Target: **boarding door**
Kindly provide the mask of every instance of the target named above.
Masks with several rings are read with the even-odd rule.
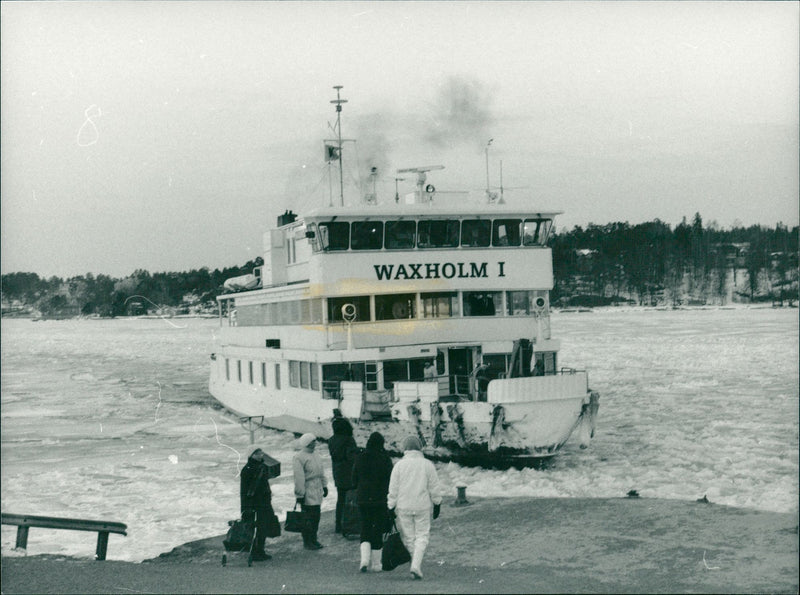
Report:
[[[449,385],[450,394],[457,395],[467,398],[471,398],[471,390],[470,373],[472,370],[472,348],[448,348],[448,372],[450,387]]]

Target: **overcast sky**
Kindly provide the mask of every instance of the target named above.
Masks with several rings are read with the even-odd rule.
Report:
[[[153,272],[239,265],[262,254],[262,233],[288,207],[300,212],[329,203],[330,189],[321,141],[332,136],[334,85],[343,85],[342,135],[357,141],[344,145],[348,203],[357,200],[357,175],[377,166],[379,200],[394,200],[396,169],[437,164],[446,168],[428,176],[444,200],[447,191],[470,191],[460,199],[478,202],[487,184],[486,149],[489,138],[489,185],[499,185],[501,161],[505,199],[510,203],[566,211],[557,221],[558,228],[616,221],[637,223],[658,218],[674,226],[695,213],[726,228],[734,224],[798,225],[798,3],[794,2],[408,2],[2,2],[1,27],[2,273],[25,271],[66,277],[91,272],[121,277],[141,268]],[[414,187],[411,177],[398,183],[401,195]]]

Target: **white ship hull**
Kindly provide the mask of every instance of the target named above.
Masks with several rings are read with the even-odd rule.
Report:
[[[361,382],[342,382],[341,400],[310,399],[258,386],[244,391],[239,383],[227,381],[215,372],[220,366],[213,366],[209,388],[212,395],[229,410],[242,418],[267,427],[299,434],[310,432],[325,440],[332,435],[331,424],[334,409],[339,409],[352,423],[357,444],[364,445],[371,432],[378,431],[385,435],[387,451],[401,455],[403,438],[415,434],[423,442],[425,454],[432,458],[472,464],[499,466],[511,464],[526,465],[555,455],[574,433],[584,449],[593,435],[598,407],[598,395],[588,390],[585,372],[576,372],[549,376],[492,380],[489,384],[486,402],[436,398],[437,382],[398,382],[393,391],[365,391]]]

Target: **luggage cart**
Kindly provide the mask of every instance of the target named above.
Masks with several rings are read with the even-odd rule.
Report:
[[[240,519],[228,521],[229,530],[227,535],[227,539],[223,540],[224,553],[222,554],[221,563],[224,568],[228,561],[228,553],[237,554],[248,553],[247,564],[251,568],[253,561],[253,549],[255,545],[256,532],[255,527],[255,519],[251,522],[245,521]]]

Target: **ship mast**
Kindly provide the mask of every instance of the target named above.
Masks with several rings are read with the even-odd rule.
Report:
[[[342,109],[341,104],[346,103],[348,100],[340,98],[340,89],[344,87],[340,85],[337,85],[332,88],[336,89],[337,95],[337,99],[329,102],[336,105],[337,119],[336,125],[338,158],[340,174],[340,205],[344,207],[343,188],[343,176],[342,153],[342,147],[341,124],[340,117]]]

